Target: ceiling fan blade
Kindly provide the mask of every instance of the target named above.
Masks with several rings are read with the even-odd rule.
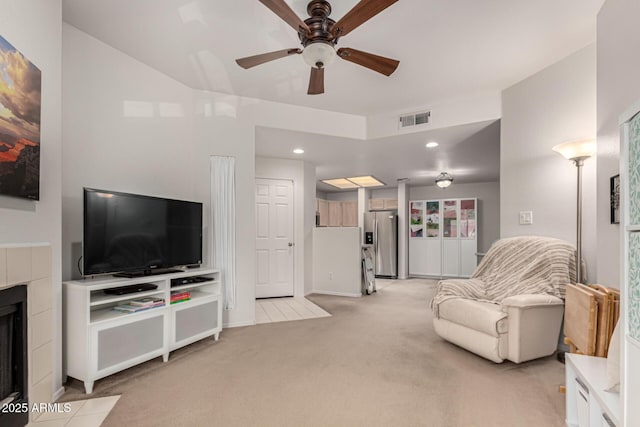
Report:
[[[367,21],[374,16],[378,14],[399,0],[361,0],[344,16],[333,26],[332,33],[337,37],[344,36]]]
[[[396,60],[349,48],[340,48],[337,52],[338,56],[343,59],[352,62],[380,73],[389,76],[396,70],[400,62]]]
[[[311,72],[309,84],[308,93],[309,95],[324,94],[324,68],[311,67]]]
[[[247,69],[270,61],[288,56],[294,54],[298,54],[303,53],[301,49],[293,48],[295,49],[287,49],[266,53],[243,58],[236,59],[236,63],[243,68]]]
[[[263,4],[282,19],[293,28],[296,32],[300,32],[301,27],[307,34],[309,29],[306,23],[286,4],[284,0],[258,0]]]

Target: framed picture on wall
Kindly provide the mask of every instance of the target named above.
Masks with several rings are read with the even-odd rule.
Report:
[[[4,195],[35,200],[39,200],[40,166],[40,125],[41,103],[41,71],[10,43],[0,36],[0,195]]]
[[[610,178],[610,220],[611,224],[620,224],[620,175],[616,175]]]

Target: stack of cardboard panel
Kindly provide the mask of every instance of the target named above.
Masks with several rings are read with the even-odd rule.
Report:
[[[569,284],[566,289],[565,310],[565,323],[564,327],[565,337],[565,343],[569,345],[571,352],[600,357],[606,357],[612,333],[618,321],[620,304],[620,291],[597,284],[590,285],[576,284]]]

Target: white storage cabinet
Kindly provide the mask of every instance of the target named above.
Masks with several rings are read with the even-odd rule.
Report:
[[[478,204],[476,198],[463,198],[461,199],[424,200],[410,201],[409,210],[410,215],[409,228],[409,274],[415,276],[459,277],[471,277],[477,265],[477,248]]]
[[[606,385],[606,358],[566,353],[565,371],[566,375],[566,425],[572,427],[622,427],[620,420],[620,393],[605,391]]]
[[[159,356],[166,362],[171,351],[212,335],[217,341],[222,327],[222,298],[218,270],[194,269],[182,272],[135,278],[122,278],[106,277],[65,282],[63,288],[66,371],[67,375],[83,381],[87,395],[93,392],[94,381]],[[114,310],[116,305],[144,297],[164,298],[165,305],[134,313],[126,313]],[[156,285],[158,289],[121,295],[105,294],[104,289],[121,287],[141,283],[150,283]],[[191,300],[170,305],[171,291],[191,291]],[[202,282],[188,284],[171,288],[171,279],[197,277],[210,279]]]

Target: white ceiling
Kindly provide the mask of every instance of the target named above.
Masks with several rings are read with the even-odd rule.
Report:
[[[360,175],[373,175],[390,187],[396,187],[398,178],[409,178],[409,185],[434,185],[434,179],[442,170],[453,174],[454,183],[486,182],[499,180],[500,121],[488,121],[399,136],[366,141],[333,137],[261,127],[256,129],[256,156],[306,160],[316,165],[317,180]],[[318,182],[317,189],[321,191],[338,191],[331,186]],[[435,141],[439,143],[438,147],[431,149],[426,148],[425,143]],[[304,148],[305,154],[297,155],[291,151],[295,148]]]
[[[390,78],[345,61],[337,60],[326,69],[325,95],[306,96],[309,69],[300,56],[287,57],[246,71],[236,65],[233,59],[276,50],[298,47],[299,42],[293,30],[257,0],[63,0],[63,17],[65,21],[158,70],[191,87],[361,115],[406,110],[480,92],[499,91],[519,81],[595,40],[596,14],[604,0],[401,0],[340,40],[339,47],[350,47],[401,60],[399,68]],[[334,0],[332,18],[338,21],[358,0]],[[287,0],[302,19],[306,18],[306,0]]]
[[[401,60],[398,69],[390,78],[339,59],[326,69],[325,95],[306,96],[309,69],[300,56],[284,58],[244,71],[234,62],[236,58],[299,46],[297,36],[291,28],[257,0],[62,0],[64,21],[191,87],[364,116],[410,110],[481,93],[496,93],[518,82],[595,40],[596,15],[604,0],[401,0],[340,40],[339,47],[350,47]],[[398,178],[410,178],[410,185],[431,185],[436,175],[445,170],[453,174],[456,183],[499,180],[499,122],[484,122],[420,133],[368,141],[360,141],[264,128],[256,129],[256,154],[269,157],[301,158],[316,165],[318,179],[371,174],[393,187]],[[332,18],[338,21],[358,0],[333,0]],[[303,20],[308,0],[286,0]],[[423,144],[434,139],[442,144],[436,150],[427,150]],[[290,152],[296,146],[304,146],[305,154],[299,157]],[[318,189],[331,191],[330,187],[319,183]]]

